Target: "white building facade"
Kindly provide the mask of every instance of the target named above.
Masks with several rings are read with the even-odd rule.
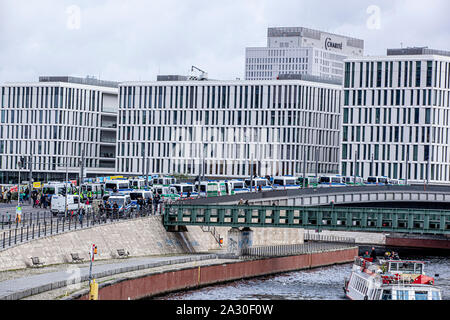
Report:
[[[369,57],[346,60],[344,88],[342,127],[342,161],[341,174],[348,176],[358,175],[366,178],[370,176],[385,176],[395,179],[404,179],[410,182],[448,183],[450,179],[450,143],[449,120],[450,103],[449,99],[450,87],[450,53],[440,54],[432,50],[420,50],[416,49],[408,49],[388,50],[388,55],[381,57]]]
[[[278,28],[268,28],[268,34],[267,47],[250,47],[246,48],[245,80],[275,80],[279,75],[288,74],[293,74],[310,75],[332,80],[342,81],[344,73],[344,59],[351,57],[363,56],[364,52],[364,40],[357,39],[301,27],[295,28],[282,27]]]
[[[103,173],[115,173],[115,156],[117,109],[117,84],[88,78],[60,77],[40,77],[40,82],[20,83],[8,83],[0,86],[0,182],[5,183],[18,183],[18,163],[21,157],[25,157],[27,164],[22,170],[21,180],[28,180],[28,174],[31,169],[35,181],[61,180],[65,178],[66,166],[70,179],[78,178],[81,171],[81,162],[84,157],[84,176],[99,175]],[[31,168],[28,166],[31,155]]]
[[[339,172],[339,158],[341,85],[297,80],[283,81],[178,81],[132,82],[119,84],[118,140],[117,145],[117,170],[119,174],[173,174],[180,173],[192,176],[202,175],[220,177],[247,177],[252,173],[260,175],[283,175],[307,172]]]

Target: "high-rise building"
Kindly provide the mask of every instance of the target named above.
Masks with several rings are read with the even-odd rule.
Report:
[[[364,41],[359,39],[344,36],[301,27],[280,27],[276,28],[268,28],[268,32],[267,47],[246,47],[245,80],[275,80],[279,75],[292,74],[311,75],[327,79],[342,81],[344,73],[344,59],[352,57],[364,56]]]
[[[64,180],[66,171],[71,179],[77,178],[81,175],[82,160],[84,159],[84,169],[83,176],[90,176],[115,173],[115,161],[118,83],[88,78],[64,77],[40,77],[39,82],[21,83],[6,83],[0,87],[0,182],[5,183],[17,183],[19,170],[18,163],[23,156],[27,162],[22,171],[21,181],[28,180],[30,168],[35,181],[46,181],[55,179]]]
[[[117,170],[119,174],[143,174],[147,171],[152,174],[170,174],[181,173],[195,176],[203,174],[207,176],[248,177],[252,172],[259,175],[280,175],[308,173],[339,173],[339,154],[341,102],[341,85],[332,81],[322,82],[307,75],[296,79],[265,81],[176,81],[132,82],[120,83],[119,90],[118,136],[117,145]]]
[[[405,49],[390,49],[387,56],[348,59],[345,63],[345,72],[342,127],[342,174],[349,176],[357,175],[366,178],[370,176],[385,176],[395,179],[406,179],[410,182],[421,182],[446,183],[450,182],[450,124],[449,120],[450,102],[450,52],[433,50],[425,48],[407,48]]]

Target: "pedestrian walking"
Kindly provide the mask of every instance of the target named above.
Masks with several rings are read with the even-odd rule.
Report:
[[[11,199],[12,195],[10,190],[8,190],[7,195],[7,203],[11,203]]]

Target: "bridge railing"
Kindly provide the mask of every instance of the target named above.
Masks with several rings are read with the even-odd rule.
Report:
[[[109,214],[101,214],[97,211],[85,214],[81,217],[77,214],[65,216],[54,216],[49,212],[41,212],[25,213],[20,220],[10,215],[0,217],[0,251],[6,249],[31,241],[45,237],[92,227],[100,225],[116,223],[125,220],[136,219],[153,215],[163,214],[165,207],[162,203],[156,212],[152,207],[140,210],[136,210],[125,216],[113,213]]]
[[[344,243],[355,244],[356,242],[355,238],[343,237],[336,236],[332,235],[327,235],[317,234],[305,233],[304,236],[304,240],[307,241],[330,242],[328,243]]]
[[[253,247],[242,249],[241,256],[264,257],[271,257],[297,255],[316,253],[323,252],[340,250],[341,249],[347,249],[355,246],[354,244],[336,243],[312,242],[302,244],[284,245]]]
[[[215,205],[185,205],[173,204],[168,206],[164,219],[165,226],[198,225],[241,227],[266,227],[289,228],[300,228],[318,230],[384,232],[443,234],[450,234],[450,211],[438,210],[412,209],[366,208],[320,207],[265,206]]]

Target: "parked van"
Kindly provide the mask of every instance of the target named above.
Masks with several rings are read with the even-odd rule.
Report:
[[[44,195],[52,197],[54,195],[61,195],[65,194],[65,189],[67,186],[67,193],[69,194],[73,194],[75,189],[71,182],[67,182],[69,183],[59,182],[50,182],[45,184],[44,183],[43,189],[42,191]]]
[[[125,194],[129,194],[132,190],[129,184],[129,180],[125,179],[116,179],[114,180],[108,180],[105,182],[104,189],[107,192],[112,193],[114,189],[118,192],[124,193]]]
[[[258,192],[260,186],[263,192],[264,191],[272,191],[273,189],[269,182],[266,178],[254,178],[252,179],[246,179],[245,182],[246,186],[252,191],[254,192]],[[252,185],[251,187],[249,186]]]
[[[144,189],[146,188],[145,179],[130,179],[129,182],[131,188],[134,189]]]
[[[55,217],[59,214],[65,214],[66,196],[65,196],[54,194],[51,198],[51,203],[50,210]],[[81,203],[80,198],[78,195],[67,195],[67,211],[69,212],[73,211],[73,212],[78,214],[82,207],[83,208],[87,208]]]
[[[250,188],[247,188],[244,181],[242,180],[230,180],[225,183],[227,194],[230,195],[246,193],[248,193],[250,192]]]
[[[131,214],[132,210],[132,207],[130,195],[126,194],[122,194],[124,195],[112,195],[108,198],[107,202],[111,205],[111,209],[113,207],[114,203],[117,203],[119,208],[118,213],[119,211],[119,217],[127,217]]]
[[[361,177],[357,176],[355,181],[355,177],[353,176],[347,176],[343,178],[346,185],[354,185],[352,186],[364,185],[364,179]]]
[[[227,194],[225,183],[224,181],[208,181],[206,188],[207,197],[213,197],[225,195]]]
[[[175,187],[177,191],[178,194],[183,198],[184,198],[188,197],[188,196],[188,192],[190,195],[189,197],[196,197],[198,196],[198,194],[194,189],[194,185],[190,183],[181,183],[179,184],[173,184],[172,187]]]
[[[130,196],[132,206],[135,210],[137,207],[137,201],[140,197],[141,198],[147,203],[149,199],[152,199],[153,197],[153,196],[151,191],[141,190],[136,190],[131,192],[130,192],[129,196]]]
[[[309,176],[305,178],[302,177],[304,176],[300,176],[298,177],[297,178],[297,183],[300,187],[311,188],[317,188],[319,185],[319,178],[313,176]]]
[[[331,175],[329,176],[321,176],[319,180],[319,187],[344,187],[346,186],[344,177],[343,177],[339,175]]]
[[[103,191],[104,186],[102,184],[98,183],[86,183],[82,185],[81,184],[81,188],[80,192],[84,195],[82,196],[86,199],[90,191],[92,194],[92,199],[101,199]]]
[[[153,195],[157,195],[156,194],[160,195],[162,201],[163,200],[178,200],[180,199],[180,195],[177,192],[176,188],[174,187],[158,185],[154,186],[153,187]]]
[[[387,177],[379,177],[371,176],[373,177],[368,177],[366,185],[389,185],[389,178]]]
[[[274,177],[273,180],[273,188],[277,190],[294,189],[300,189],[300,187],[297,183],[297,178],[296,178],[292,176],[285,176],[281,177]]]

